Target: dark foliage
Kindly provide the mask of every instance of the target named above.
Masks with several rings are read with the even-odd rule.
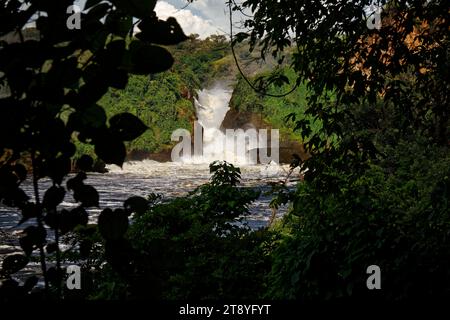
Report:
[[[164,202],[155,194],[148,199],[133,197],[125,201],[123,208],[102,210],[97,225],[90,225],[86,208],[98,206],[99,196],[94,188],[86,184],[86,173],[92,169],[93,159],[85,155],[77,161],[78,174],[67,179],[76,149],[74,140],[93,145],[97,156],[107,163],[122,165],[126,154],[125,143],[141,135],[147,128],[135,115],[120,113],[109,120],[98,101],[110,88],[126,88],[130,74],[152,74],[169,69],[175,61],[164,45],[175,44],[186,38],[174,19],[159,21],[153,11],[156,0],[87,1],[80,31],[66,28],[66,8],[72,1],[28,1],[29,6],[23,8],[18,0],[1,1],[0,79],[4,87],[0,102],[0,202],[18,209],[22,215],[21,223],[28,222],[19,241],[24,254],[9,255],[3,262],[1,273],[0,301],[28,297],[83,299],[123,298],[128,299],[164,298],[175,299],[259,298],[298,299],[304,300],[373,298],[391,301],[412,298],[450,296],[449,253],[449,152],[448,5],[446,1],[379,1],[383,8],[381,29],[368,28],[365,16],[372,1],[349,1],[245,0],[241,7],[252,10],[254,17],[244,23],[250,30],[248,34],[238,34],[233,41],[249,41],[252,50],[261,50],[261,57],[271,53],[282,66],[288,54],[295,76],[281,75],[279,67],[265,78],[258,78],[256,86],[260,91],[274,86],[307,83],[308,95],[304,115],[299,118],[294,111],[289,117],[306,142],[310,157],[304,162],[297,158],[294,164],[303,170],[304,178],[293,193],[280,184],[273,206],[290,202],[291,210],[275,229],[251,231],[239,219],[248,213],[248,204],[256,199],[257,193],[238,186],[241,171],[231,165],[213,163],[213,180],[187,196]],[[62,234],[74,249],[64,252],[64,259],[81,265],[83,271],[82,290],[74,292],[63,291],[60,243]],[[37,250],[46,290],[33,290],[38,280],[34,275],[21,284],[11,278],[28,264]],[[374,263],[382,268],[382,291],[367,291],[366,268]],[[20,187],[30,171],[34,187],[34,199],[30,199]],[[80,205],[70,210],[58,210],[68,191]],[[54,184],[41,196],[37,182],[44,177],[50,177]],[[36,19],[36,29],[32,31],[23,28],[30,19]],[[140,33],[133,37],[134,18],[139,19]],[[242,10],[234,1],[228,1],[233,10]],[[196,68],[204,72],[207,64],[197,63]]]
[[[94,145],[96,154],[103,161],[121,166],[126,156],[124,141],[130,141],[141,135],[148,128],[135,116],[128,113],[118,114],[107,122],[105,111],[96,102],[111,88],[125,88],[130,74],[146,75],[164,71],[172,66],[174,60],[168,50],[158,45],[176,44],[187,39],[177,22],[172,18],[166,21],[159,20],[153,10],[157,0],[117,0],[109,2],[87,1],[84,11],[80,13],[81,28],[69,29],[66,23],[70,15],[65,12],[74,1],[25,1],[0,1],[0,80],[3,87],[0,103],[0,200],[2,204],[16,208],[22,212],[21,224],[29,220],[33,223],[25,229],[19,243],[26,254],[9,256],[3,261],[2,276],[5,280],[1,289],[0,300],[17,297],[30,291],[36,283],[32,277],[21,288],[10,276],[25,267],[34,250],[39,250],[41,267],[45,282],[45,296],[62,298],[61,282],[62,268],[60,263],[59,236],[73,231],[78,227],[87,226],[88,216],[85,208],[98,206],[99,196],[95,188],[84,183],[86,173],[92,169],[93,161],[90,156],[82,156],[77,162],[78,175],[64,182],[71,168],[71,157],[76,153],[75,140]],[[111,210],[105,209],[99,217],[99,231],[107,239],[106,248],[115,264],[128,245],[123,236],[128,226],[128,215],[124,209]],[[58,206],[66,195],[69,190],[80,207],[69,210],[59,210]],[[27,171],[31,172],[31,177],[34,187],[34,200],[26,196],[20,185],[27,177]],[[44,177],[52,178],[53,184],[41,197],[37,182]],[[143,210],[141,202],[131,199],[127,205],[130,210]],[[137,35],[137,39],[133,37],[134,18],[138,18],[140,31]],[[53,230],[54,242],[49,243],[48,227]],[[47,268],[47,262],[56,261],[56,268]],[[25,28],[32,20],[36,26],[33,30]],[[28,167],[19,163],[24,160]]]
[[[284,190],[273,205],[290,201],[294,207],[283,223],[289,233],[274,253],[268,297],[310,300],[374,298],[388,301],[425,297],[448,297],[450,285],[448,267],[449,180],[449,86],[448,3],[444,1],[376,1],[382,8],[380,28],[369,28],[365,17],[372,1],[274,1],[246,0],[241,6],[252,10],[254,17],[245,22],[251,32],[239,36],[237,40],[248,39],[255,50],[262,46],[261,55],[271,54],[282,59],[294,50],[292,64],[299,81],[307,83],[310,92],[305,113],[321,123],[319,130],[312,130],[310,121],[293,113],[290,117],[303,137],[308,137],[306,146],[312,157],[300,164],[304,171],[304,181],[300,183],[296,192],[290,194]],[[382,272],[382,290],[369,291],[366,286],[366,268],[373,264],[380,265]],[[234,4],[234,10],[242,9]]]

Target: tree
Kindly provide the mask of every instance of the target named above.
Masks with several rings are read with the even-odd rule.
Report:
[[[298,76],[297,83],[307,81],[312,93],[307,112],[321,120],[324,125],[321,133],[311,138],[309,145],[310,149],[319,149],[328,145],[329,137],[336,135],[342,137],[350,120],[351,105],[366,104],[373,106],[382,98],[382,106],[376,109],[394,110],[403,121],[397,125],[405,132],[410,126],[424,131],[437,142],[444,145],[448,143],[449,129],[449,90],[441,90],[449,85],[447,74],[448,66],[448,5],[446,1],[350,1],[298,1],[294,0],[272,1],[247,0],[242,3],[242,7],[234,5],[233,10],[250,9],[254,18],[244,21],[250,32],[235,35],[235,42],[249,39],[253,51],[261,48],[261,56],[271,54],[282,59],[287,48],[297,48],[293,54],[292,65]],[[374,4],[382,8],[380,29],[370,28],[365,18]],[[299,122],[298,127],[309,133],[309,125],[305,122]],[[369,143],[360,137],[355,137],[353,141],[363,145]],[[230,9],[234,2],[230,0]]]
[[[442,1],[376,1],[382,8],[380,29],[374,28],[365,19],[373,1],[348,1],[246,0],[241,7],[230,1],[230,10],[250,9],[254,17],[245,22],[249,32],[236,35],[234,42],[248,39],[253,50],[261,49],[261,56],[271,54],[283,62],[283,57],[292,53],[292,67],[297,73],[296,83],[306,82],[310,91],[305,113],[322,123],[321,129],[311,135],[310,121],[296,120],[296,114],[290,115],[303,135],[310,138],[306,145],[313,156],[301,164],[306,178],[292,193],[284,189],[274,204],[290,201],[292,209],[284,220],[289,232],[274,252],[268,297],[310,300],[361,298],[392,300],[428,297],[448,297],[450,285],[447,257],[450,253],[446,240],[449,228],[450,173],[449,169],[449,102],[448,51],[448,2]],[[382,269],[382,291],[368,291],[366,268],[375,263]]]
[[[126,154],[124,141],[130,141],[141,135],[147,128],[139,119],[127,112],[112,117],[107,124],[105,112],[97,103],[110,87],[122,89],[127,85],[129,73],[144,75],[166,71],[173,65],[173,57],[162,45],[176,44],[187,39],[174,17],[162,22],[153,11],[157,0],[114,0],[107,2],[96,0],[88,0],[83,11],[75,14],[70,8],[74,1],[2,0],[0,4],[0,79],[5,89],[0,99],[0,200],[2,204],[18,208],[22,214],[22,223],[35,217],[36,224],[26,228],[19,242],[25,253],[5,258],[2,268],[4,297],[27,293],[34,287],[35,281],[31,280],[21,287],[9,276],[25,267],[33,250],[39,250],[42,271],[45,281],[45,294],[49,296],[51,287],[57,290],[57,298],[61,296],[61,270],[59,252],[59,236],[89,222],[86,207],[98,206],[99,195],[93,187],[85,184],[86,172],[92,168],[92,159],[87,156],[80,158],[77,164],[79,172],[76,177],[68,180],[66,188],[62,184],[71,167],[70,159],[75,153],[74,139],[94,145],[97,156],[107,163],[122,165]],[[127,210],[104,211],[99,222],[112,257],[127,244],[121,238],[129,213],[134,209],[136,201],[127,204]],[[69,211],[56,209],[65,197],[66,190],[71,190],[79,206]],[[28,168],[31,172],[35,198],[31,200],[19,186],[26,179]],[[44,177],[52,178],[53,186],[41,196],[37,182]],[[46,252],[51,253],[56,252],[56,269],[48,269],[46,263]],[[48,243],[49,238],[44,224],[55,231],[54,243]],[[30,23],[35,23],[35,28],[28,28]],[[140,31],[134,35],[136,24]],[[70,19],[78,19],[79,25]],[[24,165],[28,160],[29,168]]]

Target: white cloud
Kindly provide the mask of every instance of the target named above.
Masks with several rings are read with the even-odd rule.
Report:
[[[224,0],[195,0],[189,7],[200,12],[203,16],[214,21],[214,24],[218,26],[221,29],[227,32],[229,31],[229,26],[228,7]]]
[[[228,34],[230,29],[229,23],[228,8],[225,0],[196,0],[190,3],[186,0],[158,0],[155,10],[160,19],[166,19],[171,16],[175,17],[180,24],[187,35],[194,33],[199,34],[202,39],[212,34]],[[233,16],[235,32],[239,32],[239,21],[245,18],[238,12],[234,12]],[[84,7],[86,0],[74,0],[80,7]]]
[[[214,21],[214,24],[218,26],[222,30],[228,34],[230,30],[229,9],[228,5],[225,0],[196,0],[189,6],[194,12],[197,11],[203,16]],[[247,17],[238,11],[234,11],[232,15],[233,21],[233,28],[237,31],[243,31],[242,26],[242,21],[247,20],[251,13],[249,9],[244,9],[245,14],[248,15]],[[236,3],[240,4],[244,1],[236,1]]]
[[[215,22],[208,18],[204,18],[194,14],[192,11],[185,9],[179,9],[165,1],[158,1],[155,10],[157,14],[160,19],[166,19],[169,17],[175,17],[185,33],[186,35],[193,34],[199,34],[201,38],[205,38],[211,34],[215,34],[222,33]]]

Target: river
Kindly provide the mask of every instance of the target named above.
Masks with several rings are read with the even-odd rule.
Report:
[[[161,163],[149,160],[126,162],[122,169],[116,166],[108,166],[109,172],[104,174],[94,173],[89,174],[86,183],[95,187],[100,195],[99,208],[89,208],[88,211],[91,223],[96,223],[98,215],[104,208],[115,208],[123,206],[123,201],[133,195],[146,197],[151,193],[161,194],[164,200],[186,195],[200,185],[208,182],[211,176],[208,165],[204,164],[186,164],[169,162]],[[241,186],[252,187],[261,191],[261,196],[249,206],[250,213],[245,219],[250,227],[255,229],[267,226],[273,211],[269,206],[272,196],[266,193],[271,190],[270,183],[285,180],[289,173],[289,166],[276,166],[277,174],[268,176],[263,173],[270,166],[255,165],[241,167],[242,177]],[[20,251],[18,240],[20,232],[29,224],[34,223],[33,219],[22,225],[18,225],[22,214],[15,209],[0,205],[0,260],[3,255]],[[69,208],[77,206],[71,194],[67,193],[64,201],[58,208]],[[28,196],[34,201],[32,185],[28,178],[21,186]],[[38,184],[41,196],[51,184],[50,179],[41,179]],[[290,176],[287,185],[293,188],[298,178],[298,172]],[[281,207],[277,212],[277,218],[286,213],[287,207]]]
[[[250,213],[245,220],[251,228],[256,229],[267,226],[273,212],[269,206],[272,196],[266,193],[271,190],[270,183],[285,181],[289,174],[289,166],[271,162],[267,165],[246,163],[244,157],[236,157],[235,148],[227,148],[227,138],[220,130],[220,126],[229,108],[231,93],[227,87],[216,86],[211,89],[205,89],[198,92],[198,98],[195,102],[198,121],[204,129],[202,147],[202,157],[182,157],[179,162],[159,162],[148,160],[129,162],[125,162],[122,168],[112,165],[108,167],[109,172],[104,174],[96,173],[89,174],[85,183],[94,186],[99,193],[100,201],[98,208],[88,208],[90,223],[95,223],[100,212],[105,208],[115,208],[122,207],[124,201],[131,196],[139,196],[146,197],[152,193],[161,194],[164,200],[186,195],[197,187],[208,182],[211,176],[208,164],[215,160],[230,160],[230,152],[235,165],[241,168],[242,175],[241,186],[252,187],[261,191],[261,196],[249,207]],[[32,220],[22,225],[18,225],[21,216],[19,211],[0,205],[0,261],[4,255],[20,251],[18,243],[19,233],[29,224],[33,224]],[[71,194],[67,192],[65,200],[58,208],[69,208],[77,206]],[[21,186],[33,202],[34,194],[31,182],[28,178]],[[41,197],[51,184],[50,179],[41,179],[39,183]],[[287,184],[292,189],[299,177],[298,171],[290,175]],[[287,207],[281,207],[277,212],[278,217],[286,213]],[[74,175],[69,175],[66,180]]]

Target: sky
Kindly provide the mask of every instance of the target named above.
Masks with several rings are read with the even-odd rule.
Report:
[[[228,8],[226,4],[226,0],[196,0],[189,4],[187,0],[158,0],[155,10],[159,18],[164,20],[171,16],[175,17],[187,35],[195,33],[200,35],[201,38],[205,38],[210,35],[215,34],[228,34],[230,29],[229,23]],[[238,13],[233,13],[233,21],[237,22],[243,19]],[[83,8],[86,0],[77,0],[74,2]]]
[[[158,1],[155,10],[157,14],[161,19],[165,19],[170,16],[175,17],[187,35],[194,33],[199,34],[202,39],[212,34],[220,34],[229,33],[229,23],[228,8],[224,0],[197,0],[190,4],[185,0],[167,0],[163,1]]]

